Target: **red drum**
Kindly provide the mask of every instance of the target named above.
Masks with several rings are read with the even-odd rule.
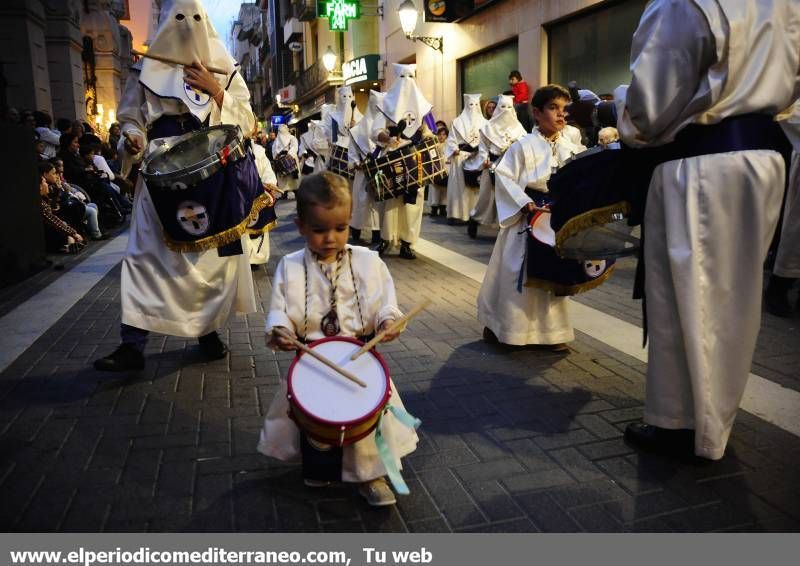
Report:
[[[346,178],[352,179],[354,176],[354,171],[348,168],[348,149],[337,145],[333,145],[327,167],[329,171],[336,173]]]
[[[302,352],[292,361],[288,373],[288,400],[290,408],[290,416],[305,433],[316,441],[331,445],[342,446],[354,443],[370,434],[377,425],[391,395],[391,391],[388,366],[374,349],[352,361],[350,356],[362,347],[364,343],[353,338],[334,336],[312,342],[308,347],[338,365],[356,375],[367,384],[365,388],[348,380],[315,358]]]
[[[297,175],[298,171],[299,171],[297,161],[293,156],[289,154],[279,155],[274,159],[275,171],[278,175],[289,176]]]

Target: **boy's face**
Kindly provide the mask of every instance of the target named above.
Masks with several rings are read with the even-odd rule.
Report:
[[[569,104],[569,100],[562,98],[556,98],[547,102],[541,110],[533,106],[533,115],[543,135],[550,136],[561,131],[565,127],[567,114],[565,107]]]
[[[63,174],[64,170],[64,168],[63,161],[59,160],[54,163],[54,164],[56,171],[59,175]]]
[[[496,104],[494,101],[490,101],[486,103],[485,111],[487,118],[491,118],[493,115],[496,108]]]
[[[299,231],[305,239],[309,249],[317,255],[321,261],[326,262],[333,261],[338,253],[344,249],[349,235],[349,222],[351,214],[350,206],[346,204],[340,204],[331,208],[315,205],[310,207],[304,214],[305,218],[296,218],[295,222]]]
[[[513,86],[519,82],[519,78],[518,80],[514,75],[513,77],[509,77],[509,83],[512,87]]]
[[[437,138],[440,144],[441,143],[445,143],[445,142],[447,138],[447,133],[441,130],[437,132]]]
[[[46,180],[48,184],[58,184],[59,180],[58,174],[55,169],[51,169],[50,171],[46,172],[43,176],[45,180]]]

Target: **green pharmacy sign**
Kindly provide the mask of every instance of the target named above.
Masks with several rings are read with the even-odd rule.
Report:
[[[329,26],[331,31],[348,31],[349,20],[359,19],[361,15],[359,0],[321,0],[318,4],[318,16],[329,19]]]

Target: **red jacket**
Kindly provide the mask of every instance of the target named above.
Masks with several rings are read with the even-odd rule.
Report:
[[[514,104],[528,103],[530,96],[529,88],[526,81],[522,81],[518,82],[512,86],[512,90],[514,97]]]

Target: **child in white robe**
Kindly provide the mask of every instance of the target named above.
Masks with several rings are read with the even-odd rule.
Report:
[[[297,349],[292,343],[272,330],[278,326],[303,340],[313,341],[331,335],[362,337],[381,331],[402,315],[397,306],[393,281],[386,266],[376,253],[365,248],[347,246],[348,230],[352,203],[347,180],[329,171],[304,178],[298,191],[298,215],[295,222],[306,241],[306,248],[283,257],[273,277],[271,300],[266,322],[267,339],[271,347],[288,351]],[[311,487],[322,487],[334,480],[359,483],[359,492],[373,506],[394,505],[395,497],[384,478],[389,471],[379,455],[374,430],[367,437],[341,449],[341,476],[335,478],[323,477],[304,461],[304,482]],[[337,450],[306,438],[288,415],[287,384],[283,379],[265,420],[258,446],[260,453],[286,461],[301,461],[302,451],[316,448],[315,454]],[[401,424],[390,411],[382,416],[379,426],[395,468],[400,469],[400,458],[415,450],[418,439],[414,429]],[[392,383],[390,404],[400,410],[404,406]],[[385,335],[384,341],[394,340],[400,332]],[[330,316],[333,312],[335,330],[331,332]],[[331,300],[331,286],[336,289]]]
[[[255,233],[248,230],[250,236],[248,239],[249,246],[248,253],[248,257],[251,269],[255,271],[258,265],[263,265],[267,263],[270,257],[269,236],[269,231],[277,225],[275,220],[271,225],[264,227]],[[272,202],[270,206],[274,207],[277,193],[278,195],[277,178],[267,157],[265,148],[257,143],[252,143],[252,150],[255,157],[255,161],[261,183],[265,188],[272,198]]]
[[[479,321],[484,325],[484,340],[491,343],[499,342],[513,345],[546,344],[556,351],[567,351],[566,342],[574,340],[574,332],[568,317],[567,298],[556,296],[553,292],[530,286],[517,286],[526,255],[527,237],[527,217],[535,202],[526,191],[548,192],[546,183],[552,172],[571,156],[586,149],[559,135],[565,124],[565,106],[570,102],[569,91],[557,85],[548,85],[537,90],[531,102],[538,125],[532,133],[522,137],[508,149],[496,169],[496,182],[495,193],[500,229],[477,301]]]

